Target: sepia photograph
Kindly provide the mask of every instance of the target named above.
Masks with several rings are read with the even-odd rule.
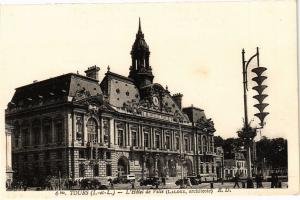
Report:
[[[242,194],[291,195],[299,193],[299,146],[298,113],[297,24],[297,1],[288,0],[272,1],[248,1],[143,2],[112,2],[69,4],[0,4],[0,35],[1,103],[2,143],[2,193],[11,198],[21,198],[17,194],[37,196],[44,193],[46,198],[84,196],[108,197],[118,195],[187,195],[231,195]]]

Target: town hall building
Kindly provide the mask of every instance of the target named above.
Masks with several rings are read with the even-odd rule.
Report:
[[[155,69],[151,67],[149,59],[150,55],[149,47],[146,42],[139,21],[139,26],[134,43],[130,52],[132,61],[128,77],[113,72],[108,68],[103,79],[99,80],[99,67],[95,66],[89,67],[85,72],[85,76],[75,73],[66,74],[17,88],[6,110],[5,115],[6,124],[13,127],[11,132],[12,154],[12,168],[15,179],[21,179],[30,182],[39,181],[50,175],[58,177],[76,180],[89,177],[104,179],[115,177],[125,174],[133,174],[138,178],[145,178],[151,176],[172,178],[177,179],[183,176],[198,176],[212,178],[216,178],[216,156],[213,137],[215,131],[213,121],[205,116],[204,110],[193,106],[187,107],[182,107],[182,93],[171,94],[169,90],[158,83],[153,82]]]

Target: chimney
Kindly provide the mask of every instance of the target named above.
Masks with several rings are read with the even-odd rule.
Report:
[[[173,99],[179,107],[181,110],[182,108],[182,98],[184,96],[180,93],[179,93],[172,95],[172,97]]]
[[[100,69],[100,68],[95,65],[93,66],[88,68],[85,72],[87,77],[94,79],[98,81],[99,81],[98,73]]]

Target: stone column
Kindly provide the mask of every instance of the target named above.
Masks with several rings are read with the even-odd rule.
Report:
[[[141,125],[141,146],[144,147],[144,134],[143,125]]]
[[[88,141],[87,125],[87,116],[84,115],[83,118],[83,142],[85,145]]]
[[[43,139],[43,121],[44,120],[40,119],[40,138],[39,145],[43,145],[44,144]]]
[[[104,144],[104,126],[103,117],[101,117],[100,120],[100,128],[101,126],[100,133],[100,143]]]
[[[153,140],[152,141],[152,145],[153,149],[156,148],[155,145],[155,131],[153,127],[150,127],[151,132]]]
[[[158,168],[157,164],[158,156],[160,155],[156,154],[154,157],[154,175],[157,176],[158,176]]]
[[[72,142],[73,142],[77,139],[76,130],[76,116],[73,111],[72,116],[72,128],[73,126],[72,131]]]
[[[128,140],[128,145],[131,146],[132,146],[132,134],[130,126],[128,124],[128,137],[129,135]]]
[[[129,145],[129,133],[130,135],[129,130],[129,124],[127,121],[125,124],[125,131],[126,129],[125,134],[125,146],[128,147]]]
[[[51,125],[51,133],[52,131],[51,138],[51,143],[54,143],[56,138],[55,137],[55,123],[53,118],[51,118],[51,123],[50,121]]]
[[[28,131],[29,137],[29,146],[31,146],[35,143],[33,143],[34,139],[33,136],[33,132],[32,121],[30,121],[29,124],[29,130],[28,128],[29,133]]]
[[[115,144],[115,132],[114,125],[115,127],[114,123],[114,119],[112,117],[109,121],[109,133],[110,131],[109,136],[110,141],[109,142],[111,147],[113,147]]]

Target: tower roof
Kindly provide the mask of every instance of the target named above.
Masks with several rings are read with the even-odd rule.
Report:
[[[149,52],[149,47],[146,42],[144,38],[144,34],[143,34],[141,26],[141,21],[139,17],[139,23],[138,32],[137,32],[135,41],[132,47],[132,49],[131,54],[138,51],[144,51]]]

